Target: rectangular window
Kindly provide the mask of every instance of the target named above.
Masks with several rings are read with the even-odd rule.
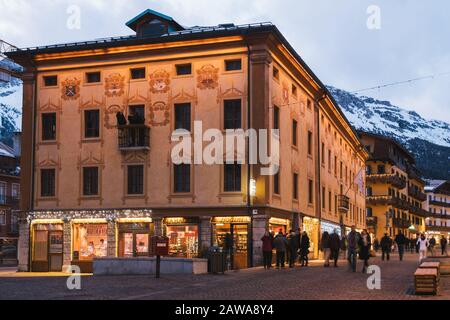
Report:
[[[242,106],[241,101],[242,100],[239,99],[235,100],[225,100],[224,103],[224,129],[241,129],[242,127],[241,119],[242,113]]]
[[[54,197],[55,195],[55,181],[56,173],[55,169],[41,169],[41,196],[44,197]]]
[[[184,103],[182,104],[175,104],[175,130],[180,129],[184,129],[188,131],[191,131],[191,107],[190,103]]]
[[[127,187],[128,185],[127,192],[130,195],[142,195],[144,192],[144,166],[142,165],[131,165],[133,166],[128,166],[128,174],[127,176],[128,180]]]
[[[45,141],[52,141],[56,140],[56,113],[44,113],[46,114],[42,114],[42,140]]]
[[[332,160],[331,150],[328,150],[328,170],[331,174]]]
[[[57,76],[44,76],[43,78],[44,82],[44,86],[47,87],[57,86]]]
[[[328,193],[328,203],[329,207],[328,208],[329,212],[332,212],[332,194],[330,190]]]
[[[296,97],[297,95],[297,88],[293,83],[292,86],[291,91],[292,95]]]
[[[296,120],[293,120],[292,125],[292,144],[293,146],[297,146],[298,127],[298,124]]]
[[[307,140],[308,138],[307,145],[308,155],[312,156],[312,149],[313,139],[313,135],[311,131],[308,131],[308,133]]]
[[[98,195],[98,182],[99,174],[98,167],[86,167],[84,168],[83,169],[83,195],[85,196],[89,196]]]
[[[273,78],[277,79],[278,81],[279,79],[279,70],[275,67],[273,67]]]
[[[12,185],[11,196],[15,199],[19,199],[20,197],[20,184],[16,183],[13,183]]]
[[[192,64],[188,63],[190,64],[180,64],[176,65],[176,71],[178,76],[183,75],[191,75],[192,73]]]
[[[322,209],[326,209],[326,191],[325,187],[322,187],[322,196],[321,194],[322,200]]]
[[[98,138],[100,135],[100,131],[99,127],[100,121],[100,111],[98,110],[86,110],[85,113],[85,138]]]
[[[146,68],[132,68],[134,69],[130,69],[131,79],[135,80],[138,79],[145,79],[146,77]]]
[[[182,164],[180,165],[175,165],[174,168],[174,192],[177,193],[189,193],[190,191],[190,180],[191,182],[190,175],[191,166],[186,164]]]
[[[335,156],[334,159],[334,173],[336,177],[337,175],[337,164],[338,160],[337,162],[337,156]]]
[[[242,60],[240,59],[237,59],[233,60],[226,60],[225,63],[225,67],[226,71],[230,71],[241,70],[242,68]]]
[[[224,191],[227,192],[240,192],[241,190],[241,165],[236,163],[234,164],[225,164],[224,167]]]
[[[86,73],[86,82],[89,83],[97,83],[101,82],[101,73],[99,72],[90,72]]]
[[[298,174],[294,173],[293,176],[293,198],[294,200],[298,200]]]
[[[323,142],[321,145],[321,161],[322,165],[325,165],[325,145]]]
[[[6,225],[6,212],[2,210],[0,212],[0,225]]]
[[[313,204],[313,181],[309,179],[308,182],[308,202],[309,204]]]
[[[278,130],[276,129],[280,129],[280,109],[276,106],[274,106],[274,112],[273,125],[273,129]]]
[[[280,193],[280,173],[278,170],[277,174],[274,175],[274,194],[275,194],[279,195]]]
[[[7,183],[5,182],[0,182],[0,204],[6,204],[7,190]]]

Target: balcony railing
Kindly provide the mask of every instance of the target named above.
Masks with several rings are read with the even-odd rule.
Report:
[[[395,207],[403,210],[407,210],[410,208],[410,204],[407,201],[397,197],[387,195],[384,195],[380,196],[367,196],[366,199],[366,204],[369,205],[391,205]]]
[[[348,212],[350,207],[349,205],[350,203],[350,198],[344,195],[339,195],[338,198],[338,210],[341,212]]]
[[[443,207],[450,207],[450,202],[444,202],[435,200],[431,200],[430,199],[429,204],[432,205]]]
[[[366,176],[367,183],[383,183],[390,184],[394,187],[400,189],[404,189],[406,186],[406,180],[395,174],[371,174]]]
[[[433,213],[429,212],[429,217],[432,218],[447,220],[447,219],[450,220],[450,214]]]
[[[397,218],[393,218],[393,226],[396,228],[404,229],[408,229],[411,225],[411,221],[409,220]]]
[[[427,197],[425,193],[419,191],[417,192],[411,189],[408,189],[408,195],[415,198],[416,199],[422,202],[425,201],[426,201]]]
[[[136,150],[150,150],[150,127],[143,124],[141,125],[130,125],[118,126],[119,149],[123,151]]]
[[[419,207],[414,206],[410,206],[409,211],[410,213],[423,217],[427,218],[426,217],[430,216],[430,213],[424,209]]]
[[[450,232],[450,226],[433,226],[427,225],[426,228],[427,231],[446,232]]]

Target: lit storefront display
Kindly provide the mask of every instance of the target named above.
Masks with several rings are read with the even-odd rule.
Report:
[[[166,235],[169,239],[169,255],[176,257],[190,258],[194,258],[198,257],[199,247],[199,223],[197,219],[177,218],[167,218],[163,221],[166,226]]]
[[[318,258],[319,250],[318,243],[319,245],[319,232],[320,224],[319,220],[315,218],[305,217],[303,219],[303,230],[301,231],[306,231],[310,240],[310,258],[312,259],[316,259]]]
[[[118,253],[119,257],[128,258],[147,256],[150,256],[151,238],[154,233],[153,227],[153,223],[138,222],[133,223],[118,223]]]
[[[290,228],[290,226],[291,224],[289,220],[285,219],[275,218],[271,218],[269,221],[269,230],[270,232],[274,232],[275,235],[279,233],[280,231],[284,234],[287,234]]]
[[[92,261],[96,257],[107,257],[107,223],[103,224],[74,224],[73,229],[73,261]]]
[[[335,230],[340,237],[341,235],[341,227],[337,224],[326,221],[321,221],[321,233],[322,235],[325,231],[329,233],[330,235],[333,234]]]
[[[218,247],[229,253],[230,264],[232,269],[243,269],[249,267],[249,255],[250,241],[249,237],[251,225],[251,217],[217,217],[212,220],[213,238],[213,245]]]

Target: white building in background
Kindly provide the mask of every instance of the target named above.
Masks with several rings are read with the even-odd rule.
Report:
[[[425,191],[427,195],[426,206],[426,210],[430,212],[430,216],[427,220],[427,233],[431,235],[437,235],[441,236],[443,235],[447,237],[450,235],[450,181],[440,180],[427,180],[427,184],[425,188]]]

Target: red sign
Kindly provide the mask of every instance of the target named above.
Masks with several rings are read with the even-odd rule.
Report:
[[[153,248],[152,253],[157,256],[168,256],[169,252],[169,238],[165,237],[161,237],[155,236],[156,237],[152,237],[152,246]]]

